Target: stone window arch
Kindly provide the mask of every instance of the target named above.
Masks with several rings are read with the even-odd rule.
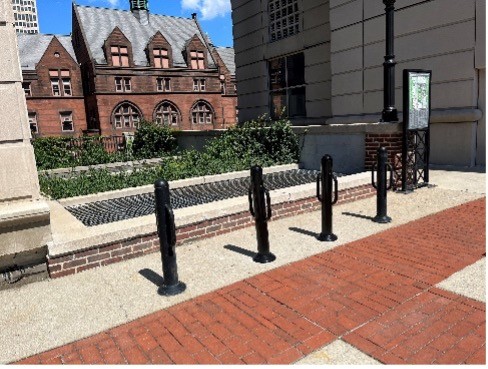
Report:
[[[199,100],[192,107],[190,117],[191,115],[191,124],[213,125],[215,117],[214,109],[212,108],[211,104],[203,100]]]
[[[156,106],[153,116],[154,121],[159,125],[174,126],[179,126],[181,119],[181,115],[179,110],[175,104],[168,100],[164,100]]]
[[[114,129],[128,129],[137,128],[142,118],[141,110],[134,104],[130,102],[126,101],[117,105],[114,109],[112,113],[112,124]]]

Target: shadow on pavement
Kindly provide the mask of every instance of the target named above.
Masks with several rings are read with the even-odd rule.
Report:
[[[152,270],[147,268],[139,271],[139,273],[149,281],[159,287],[159,286],[163,285],[164,280],[163,277],[158,274]]]
[[[373,220],[375,218],[370,216],[359,214],[347,212],[344,212],[341,214],[345,215],[360,218],[369,220]]]
[[[239,253],[243,255],[248,256],[252,258],[256,255],[256,253],[251,251],[234,245],[228,244],[229,245],[225,245],[224,248],[234,252]]]
[[[289,230],[306,235],[316,238],[317,238],[319,234],[311,231],[300,228],[294,227],[289,227]]]

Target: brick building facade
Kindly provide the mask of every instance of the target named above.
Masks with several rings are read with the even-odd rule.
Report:
[[[156,121],[180,130],[205,130],[226,128],[235,124],[237,99],[235,84],[235,69],[232,49],[214,47],[203,33],[195,15],[190,19],[151,14],[146,1],[131,3],[131,11],[108,9],[73,5],[73,45],[82,71],[89,129],[98,130],[103,135],[117,135],[134,130],[140,120]]]
[[[86,133],[97,133],[105,136],[120,135],[125,132],[133,132],[141,120],[155,121],[179,130],[207,130],[228,128],[237,122],[237,100],[235,74],[234,49],[215,47],[203,33],[195,14],[190,19],[150,14],[146,1],[131,2],[131,11],[73,5],[72,20],[72,36],[34,35],[18,35],[19,48],[32,133],[38,136],[79,135]]]
[[[82,87],[80,69],[73,50],[70,36],[59,36],[35,34],[18,34],[18,40],[23,79],[23,87],[25,92],[30,126],[34,136],[81,135],[87,128],[84,98]]]

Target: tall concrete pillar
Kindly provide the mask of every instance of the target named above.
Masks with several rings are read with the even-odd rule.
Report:
[[[22,79],[12,5],[10,0],[0,0],[0,158],[0,288],[3,281],[12,282],[12,278],[16,278],[28,270],[42,271],[46,265],[47,244],[51,239],[49,206],[41,199],[34,154],[30,140],[31,136],[28,121],[25,96],[22,87]]]

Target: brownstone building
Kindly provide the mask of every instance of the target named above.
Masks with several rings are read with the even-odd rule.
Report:
[[[31,130],[35,136],[81,135],[87,128],[84,99],[82,87],[80,69],[71,42],[71,37],[35,34],[18,34],[19,51],[23,78],[23,86],[26,96],[28,114]]]
[[[215,48],[202,31],[195,14],[191,19],[151,14],[145,0],[131,0],[131,11],[82,6],[73,4],[73,46],[82,72],[88,128],[104,135],[117,135],[135,130],[140,119],[155,121],[182,130],[202,130],[226,128],[236,123],[236,100],[234,50],[229,48]]]

